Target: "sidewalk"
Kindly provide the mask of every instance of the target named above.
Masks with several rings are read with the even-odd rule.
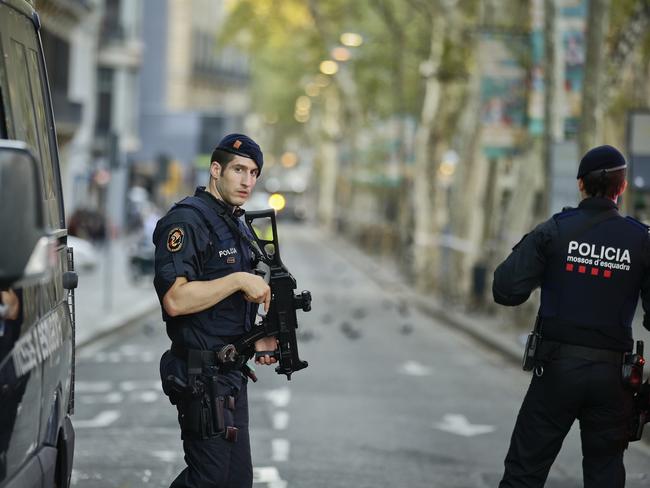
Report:
[[[75,290],[76,306],[76,346],[80,348],[115,331],[159,309],[158,301],[154,291],[151,278],[147,277],[135,284],[130,278],[128,264],[128,251],[133,238],[127,236],[112,240],[102,248],[97,248],[98,256],[98,265],[92,269],[79,269],[79,287]]]

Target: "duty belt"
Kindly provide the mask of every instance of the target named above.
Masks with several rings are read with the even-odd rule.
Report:
[[[218,366],[221,364],[218,360],[216,351],[208,350],[188,349],[178,345],[172,344],[170,350],[173,355],[181,359],[188,361],[191,355],[200,357],[200,361],[203,366]]]
[[[569,357],[574,358],[585,359],[597,362],[606,362],[618,365],[623,363],[624,352],[593,348],[582,346],[551,341],[543,339],[541,345],[541,357],[547,359],[557,359]]]
[[[236,369],[240,369],[245,365],[248,358],[244,356],[241,356],[238,361],[224,363],[218,359],[218,351],[209,350],[189,349],[178,345],[172,344],[170,350],[173,355],[188,362],[188,366],[192,362],[192,367],[196,367],[200,366],[205,367],[218,366],[220,371],[225,372]],[[249,376],[248,370],[243,372]]]

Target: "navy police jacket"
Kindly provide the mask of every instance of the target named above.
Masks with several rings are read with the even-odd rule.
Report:
[[[543,337],[554,341],[616,351],[629,351],[633,349],[632,321],[640,295],[645,313],[643,326],[650,331],[650,319],[647,313],[650,309],[650,239],[647,226],[629,217],[613,216],[587,227],[587,222],[597,214],[617,208],[614,202],[605,198],[595,197],[584,199],[577,208],[565,210],[539,225],[516,245],[510,255],[494,270],[493,295],[496,303],[512,306],[524,303],[536,287],[541,287],[541,302],[539,310]]]
[[[153,241],[156,247],[154,284],[161,306],[163,297],[178,277],[185,277],[190,281],[206,281],[224,277],[238,271],[250,272],[253,268],[254,256],[245,240],[237,233],[232,231],[221,214],[225,211],[232,213],[233,209],[207,192],[204,187],[198,187],[194,196],[180,201],[158,222],[153,235]],[[163,318],[167,326],[167,334],[175,345],[191,349],[214,350],[225,342],[224,338],[241,335],[252,327],[258,305],[245,301],[243,293],[238,291],[208,309],[197,313],[174,317],[170,317],[162,307]],[[252,238],[249,231],[240,219],[233,217],[242,232]]]

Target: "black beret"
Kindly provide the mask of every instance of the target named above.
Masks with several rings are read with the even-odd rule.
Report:
[[[582,178],[590,172],[600,170],[607,172],[619,170],[626,168],[627,164],[625,158],[619,150],[609,145],[602,145],[589,150],[583,157],[580,163],[577,176],[577,179]]]
[[[259,145],[249,137],[243,134],[233,133],[225,136],[217,145],[216,149],[224,151],[251,159],[257,164],[260,174],[263,166],[263,154]]]

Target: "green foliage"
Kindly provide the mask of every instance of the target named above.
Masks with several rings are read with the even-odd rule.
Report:
[[[247,52],[250,58],[253,86],[252,96],[255,110],[271,119],[277,119],[280,126],[292,126],[295,99],[304,92],[301,79],[308,73],[313,72],[324,53],[318,38],[314,31],[314,23],[304,2],[300,0],[242,0],[235,3],[219,39],[221,45],[233,44]]]
[[[250,55],[253,80],[253,99],[257,112],[278,115],[280,124],[289,129],[297,124],[293,119],[295,101],[304,91],[306,83],[316,75],[321,61],[328,58],[332,48],[338,46],[340,33],[351,31],[359,33],[364,37],[363,46],[351,49],[352,57],[347,63],[356,85],[360,104],[365,117],[389,117],[397,112],[418,116],[423,95],[423,81],[419,71],[420,63],[427,58],[430,38],[430,21],[424,14],[433,2],[394,0],[365,0],[354,2],[339,0],[238,0],[231,2],[233,6],[220,39],[222,45],[235,44]],[[451,77],[463,76],[467,49],[448,47],[445,58],[445,71]],[[477,0],[464,0],[463,6],[475,4]]]

